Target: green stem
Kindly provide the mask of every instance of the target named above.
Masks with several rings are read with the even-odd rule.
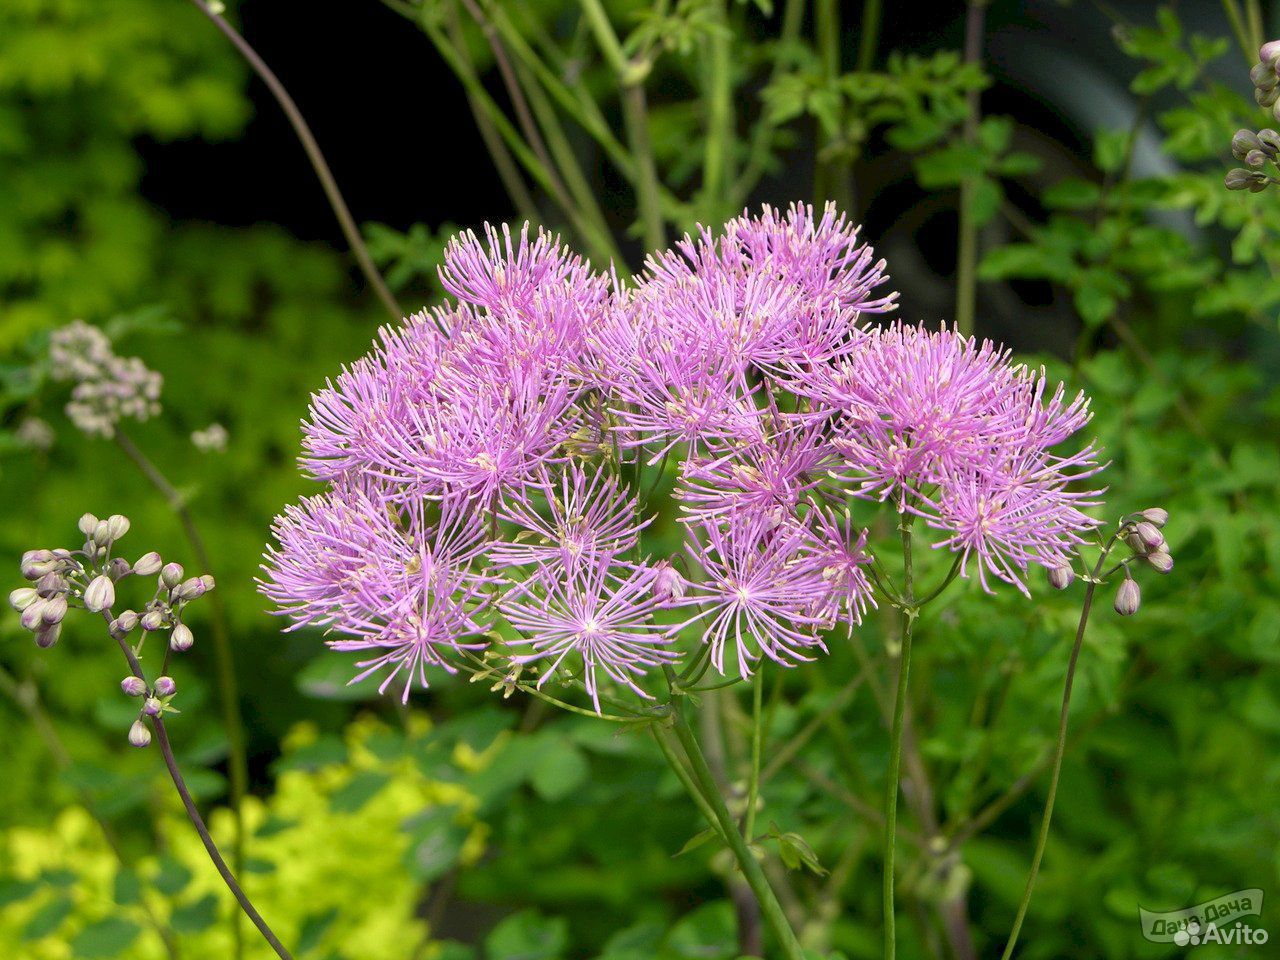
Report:
[[[763,684],[763,670],[757,670],[753,680],[751,760],[743,834],[749,840],[754,836],[754,832],[761,777],[761,761],[764,733],[762,702]]]
[[[1088,582],[1076,633],[1066,672],[1051,777],[1045,806],[1029,876],[1002,959],[1008,960],[1012,955],[1027,912],[1046,846],[1066,746],[1070,703],[1077,664],[1098,583],[1098,575],[1109,554],[1109,549],[1103,551]]]
[[[975,207],[980,178],[975,175],[963,178],[960,187],[956,309],[955,319],[958,331],[965,336],[972,336],[975,327],[978,244]],[[967,64],[977,64],[981,58],[987,0],[969,0],[966,21],[964,59]],[[979,90],[970,90],[967,95],[967,111],[964,126],[964,141],[971,144],[976,142],[980,118]]]
[[[900,527],[904,555],[903,618],[899,672],[891,731],[889,766],[886,783],[883,887],[885,960],[893,960],[896,951],[895,885],[894,866],[896,842],[897,806],[903,735],[905,720],[914,622],[919,612],[914,603],[914,578],[912,548],[912,517],[904,514]]]
[[[1222,5],[1230,23],[1234,34],[1247,64],[1251,68],[1256,60],[1258,48],[1252,44],[1239,5],[1233,0],[1222,0]]]
[[[234,656],[229,634],[226,609],[221,592],[209,593],[215,670],[219,695],[219,706],[228,741],[229,798],[235,829],[232,847],[232,861],[237,872],[242,872],[244,864],[244,828],[242,805],[248,786],[248,770],[243,721],[240,711]],[[185,499],[153,461],[134,444],[128,435],[117,429],[114,438],[120,448],[165,500],[177,518],[202,574],[212,575],[212,564],[202,536]],[[234,915],[236,945],[241,943],[239,915]]]
[[[732,199],[733,207],[741,206],[762,177],[770,160],[772,136],[777,126],[767,111],[755,124],[744,170],[734,187]],[[804,0],[787,0],[783,10],[782,24],[777,45],[780,53],[775,55],[766,86],[773,84],[783,73],[786,60],[782,54],[788,53],[795,44],[800,34],[805,6]]]
[[[707,132],[705,145],[703,185],[704,207],[710,219],[721,220],[728,207],[728,191],[733,179],[732,161],[733,143],[732,79],[731,66],[731,34],[729,30],[727,10],[724,0],[718,0],[715,7],[720,29],[709,38],[706,102]]]
[[[237,902],[281,960],[292,960],[291,955],[256,909],[228,866],[201,816],[187,787],[172,749],[162,717],[157,716],[149,718],[165,764],[188,817],[200,838],[212,863]],[[150,686],[138,657],[122,634],[115,638],[134,676]],[[111,609],[102,610],[103,620],[110,625],[115,615]]]
[[[761,909],[761,915],[780,945],[780,956],[788,960],[804,960],[802,948],[761,866],[740,833],[715,783],[714,777],[685,714],[681,695],[675,694],[670,703],[675,733],[689,760],[693,782],[703,797],[713,816],[712,825],[717,826],[735,858]]]
[[[641,84],[635,83],[623,88],[622,101],[628,136],[637,165],[637,202],[643,233],[646,252],[655,252],[665,247],[665,232],[661,206],[657,171],[650,138],[645,89]]]
[[[227,37],[269,90],[286,116],[309,159],[344,235],[364,276],[395,322],[401,320],[404,314],[376,268],[314,135],[294,101],[276,75],[240,34],[205,0],[190,1]]]
[[[816,38],[823,70],[824,79],[833,86],[840,73],[840,6],[837,0],[818,0],[816,11]],[[851,178],[845,165],[834,155],[825,160],[819,160],[816,174],[815,193],[817,202],[822,203],[832,199],[843,210],[848,210],[851,199]],[[828,136],[823,146],[828,151],[833,150],[839,137],[843,119],[841,112],[837,107],[836,125],[838,130]]]
[[[859,72],[869,72],[874,64],[879,40],[882,15],[882,0],[864,0],[857,67]]]

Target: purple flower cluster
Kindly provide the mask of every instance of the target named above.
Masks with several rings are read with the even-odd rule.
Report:
[[[57,330],[51,335],[49,349],[50,371],[55,380],[74,382],[71,397],[66,406],[66,413],[74,425],[84,433],[109,438],[114,436],[117,424],[124,419],[146,420],[159,413],[162,377],[136,357],[124,358],[116,355],[106,334],[98,328],[77,320]]]
[[[596,273],[551,235],[503,229],[461,234],[447,248],[440,276],[454,302],[382,331],[372,350],[316,393],[304,429],[303,468],[330,489],[285,510],[266,559],[262,589],[297,626],[322,625],[334,648],[367,651],[360,673],[427,685],[424,667],[498,661],[509,674],[581,681],[597,709],[609,682],[644,697],[647,674],[682,657],[689,641],[721,672],[749,676],[763,657],[785,665],[813,658],[838,622],[852,630],[875,600],[866,532],[855,528],[846,505],[850,496],[889,501],[936,533],[935,542],[988,586],[991,577],[1023,586],[1029,564],[1060,567],[1096,522],[1084,513],[1096,493],[1074,490],[1073,482],[1098,471],[1093,447],[1054,452],[1089,420],[1086,400],[1047,386],[1044,375],[1014,364],[1006,352],[946,330],[868,325],[866,315],[892,311],[897,294],[881,295],[886,269],[843,216],[798,205],[732,220],[718,235],[705,230],[652,259],[633,285]],[[651,510],[670,507],[686,540],[680,556],[652,558],[644,548]],[[645,502],[665,477],[675,480],[670,504]]]

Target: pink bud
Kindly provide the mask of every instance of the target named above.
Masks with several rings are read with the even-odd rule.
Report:
[[[134,722],[129,731],[128,737],[129,743],[135,747],[144,748],[150,744],[152,737],[151,733],[145,722],[140,719]]]
[[[1126,578],[1121,584],[1117,592],[1114,604],[1115,611],[1122,616],[1130,616],[1136,613],[1140,606],[1141,594],[1139,586],[1135,580]]]

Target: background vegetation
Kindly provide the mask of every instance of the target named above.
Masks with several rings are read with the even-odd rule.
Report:
[[[1267,125],[1248,84],[1265,12],[1258,4],[977,4],[927,26],[896,4],[703,0],[504,3],[438,0],[280,9],[258,0],[226,15],[279,46],[282,72],[332,154],[371,252],[406,311],[432,301],[440,240],[457,223],[525,217],[556,227],[594,259],[637,270],[647,246],[761,202],[836,199],[888,259],[907,319],[950,320],[1005,341],[1095,397],[1096,429],[1112,460],[1108,514],[1164,505],[1176,564],[1130,621],[1095,616],[1085,648],[1055,825],[1020,955],[1125,958],[1180,953],[1140,938],[1137,908],[1174,909],[1250,886],[1280,897],[1280,390],[1280,205],[1273,194],[1225,191],[1233,131]],[[246,886],[298,957],[679,960],[737,957],[733,870],[708,843],[682,853],[697,817],[649,741],[446,678],[404,710],[346,682],[350,666],[313,632],[281,634],[252,582],[271,516],[305,489],[294,464],[308,393],[365,348],[386,314],[334,228],[309,177],[275,103],[207,17],[179,0],[10,0],[0,7],[0,503],[0,556],[11,557],[70,538],[80,512],[128,514],[135,544],[193,563],[174,514],[113,442],[80,436],[61,414],[66,390],[47,379],[42,356],[50,329],[82,317],[165,376],[164,414],[129,433],[174,482],[202,528],[229,620],[248,747]],[[117,653],[76,628],[41,657],[6,611],[0,647],[0,942],[13,958],[164,957],[163,927],[190,958],[232,955],[231,905],[179,814],[155,754],[128,748]],[[903,957],[989,955],[1001,947],[1026,877],[1079,594],[983,595],[974,586],[919,628],[910,777],[926,791],[905,813]],[[889,620],[877,618],[820,664],[772,676],[765,821],[805,842],[782,841],[768,863],[817,956],[879,955],[877,820],[887,748],[881,705]],[[172,725],[194,789],[227,838],[228,739],[218,711],[208,623],[196,622],[197,650],[178,675],[185,711]],[[709,730],[726,783],[742,776],[744,705],[722,695]],[[189,435],[217,421],[230,431],[225,453],[197,451]],[[367,38],[387,38],[405,57],[395,64]],[[788,871],[806,846],[823,868]],[[324,57],[299,57],[313,26]],[[1102,91],[1082,114],[1074,87]],[[371,34],[343,27],[344,6]],[[403,202],[376,193],[385,175]]]

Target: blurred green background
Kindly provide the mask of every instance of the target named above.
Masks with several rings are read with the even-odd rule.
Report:
[[[629,54],[651,58],[647,116],[667,236],[763,202],[838,199],[886,258],[907,320],[952,318],[969,269],[977,333],[998,338],[1094,396],[1095,428],[1110,458],[1107,516],[1164,505],[1177,567],[1168,579],[1147,578],[1141,615],[1120,622],[1103,603],[1086,640],[1054,830],[1019,955],[1030,958],[1165,957],[1185,951],[1141,938],[1137,906],[1168,911],[1247,887],[1280,898],[1280,332],[1280,200],[1224,190],[1232,132],[1268,122],[1251,98],[1245,46],[1269,14],[1264,3],[991,3],[979,56],[962,63],[966,5],[932,15],[877,3],[626,2],[605,4]],[[194,563],[174,514],[113,442],[80,436],[62,414],[67,390],[42,376],[48,332],[78,318],[109,329],[117,350],[164,374],[163,415],[127,431],[180,489],[205,536],[228,614],[250,761],[246,887],[299,958],[710,960],[738,956],[731,866],[708,844],[672,857],[702,826],[650,741],[444,677],[405,710],[345,681],[350,666],[313,631],[282,634],[253,582],[272,516],[309,488],[294,464],[309,393],[365,350],[386,316],[355,267],[306,160],[270,96],[200,10],[179,0],[4,0],[0,17],[0,547],[16,587],[22,550],[71,544],[81,512],[130,516],[129,549]],[[529,212],[586,250],[602,235],[632,270],[640,267],[642,204],[633,166],[618,162],[600,127],[627,153],[621,93],[573,1],[472,5],[532,43],[551,77],[516,64],[551,157],[552,187],[496,143],[495,117],[517,114],[486,35],[466,4],[244,2],[227,13],[279,73],[314,126],[374,256],[406,311],[435,300],[434,266],[450,230]],[[165,957],[155,924],[171,927],[186,957],[231,957],[230,903],[181,816],[154,752],[129,749],[119,654],[74,620],[55,650],[36,651],[8,608],[1,614],[0,953],[12,958]],[[998,954],[1023,887],[1045,788],[1043,758],[1050,745],[1080,592],[984,595],[971,584],[922,622],[913,705],[919,759],[935,795],[903,825],[933,841],[903,853],[903,957]],[[766,786],[763,821],[802,835],[829,875],[768,863],[817,956],[879,956],[877,822],[888,742],[874,698],[855,682],[866,654],[877,677],[887,626],[878,616],[827,660],[770,680],[769,756],[794,745]],[[194,653],[177,668],[184,712],[171,726],[192,786],[226,842],[227,751],[203,609]],[[715,698],[711,731],[729,785],[742,777],[744,706],[733,693]],[[708,167],[718,56],[727,57],[731,117],[724,170]],[[199,452],[189,436],[216,421],[229,430],[226,452]],[[1273,947],[1200,948],[1208,956],[1278,956]],[[598,201],[598,223],[576,198],[575,175]],[[1279,933],[1277,906],[1254,923]]]

